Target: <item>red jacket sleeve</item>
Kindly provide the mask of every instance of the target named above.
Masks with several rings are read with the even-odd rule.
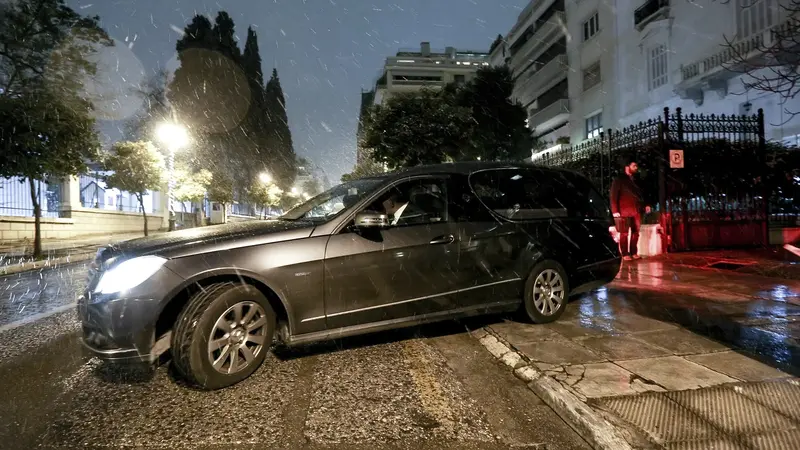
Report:
[[[619,204],[620,188],[620,182],[618,178],[613,180],[610,190],[610,204],[612,213],[616,214],[620,212]]]

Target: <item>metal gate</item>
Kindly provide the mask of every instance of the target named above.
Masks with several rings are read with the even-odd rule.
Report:
[[[632,156],[639,163],[641,175],[639,179],[648,204],[653,205],[664,231],[665,247],[672,251],[759,246],[768,244],[768,201],[770,194],[764,182],[767,176],[763,110],[752,116],[683,115],[679,107],[673,114],[665,107],[663,116],[619,130],[610,130],[595,139],[540,155],[534,162],[539,164],[563,167],[580,172],[589,177],[606,196],[613,178],[618,175],[622,167],[618,162],[620,156]],[[683,150],[686,168],[669,168],[669,150]]]

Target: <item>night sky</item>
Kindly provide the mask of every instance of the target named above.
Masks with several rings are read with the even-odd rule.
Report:
[[[176,65],[175,43],[184,27],[196,13],[208,14],[212,19],[219,10],[227,10],[237,24],[237,38],[243,40],[250,25],[257,31],[266,79],[273,67],[277,67],[287,101],[288,115],[296,153],[310,159],[324,170],[333,183],[355,163],[355,136],[361,89],[369,89],[377,78],[385,58],[395,53],[398,48],[418,48],[420,41],[430,41],[432,48],[454,47],[478,50],[487,49],[498,33],[507,33],[527,0],[397,0],[384,3],[359,0],[220,0],[215,2],[192,0],[67,0],[68,4],[83,14],[100,16],[103,26],[118,44],[103,55],[99,76],[114,86],[114,101],[98,107],[101,119],[100,124],[104,142],[120,139],[121,122],[138,108],[135,97],[127,94],[136,83],[159,67],[174,69]]]

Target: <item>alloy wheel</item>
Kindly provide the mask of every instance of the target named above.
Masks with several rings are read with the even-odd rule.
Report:
[[[535,308],[544,316],[550,316],[556,313],[561,307],[564,301],[565,287],[561,276],[554,269],[546,269],[539,274],[535,280],[532,295]]]
[[[235,304],[229,308],[218,318],[213,327],[208,340],[208,356],[212,366],[217,372],[228,375],[237,373],[249,366],[264,349],[265,345],[271,344],[266,342],[267,326],[268,322],[265,310],[257,303],[249,301],[243,301]]]

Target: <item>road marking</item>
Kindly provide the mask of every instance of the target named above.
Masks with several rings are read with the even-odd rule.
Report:
[[[442,386],[437,379],[431,367],[433,363],[426,355],[426,344],[416,339],[402,343],[402,352],[415,386],[415,390],[425,412],[438,422],[441,427],[448,431],[454,431],[455,423],[453,419],[454,412],[449,400]]]
[[[34,322],[71,309],[76,307],[78,303],[72,303],[60,306],[43,313],[36,314],[14,322],[0,326],[0,333],[2,333],[16,328],[20,326]]]

